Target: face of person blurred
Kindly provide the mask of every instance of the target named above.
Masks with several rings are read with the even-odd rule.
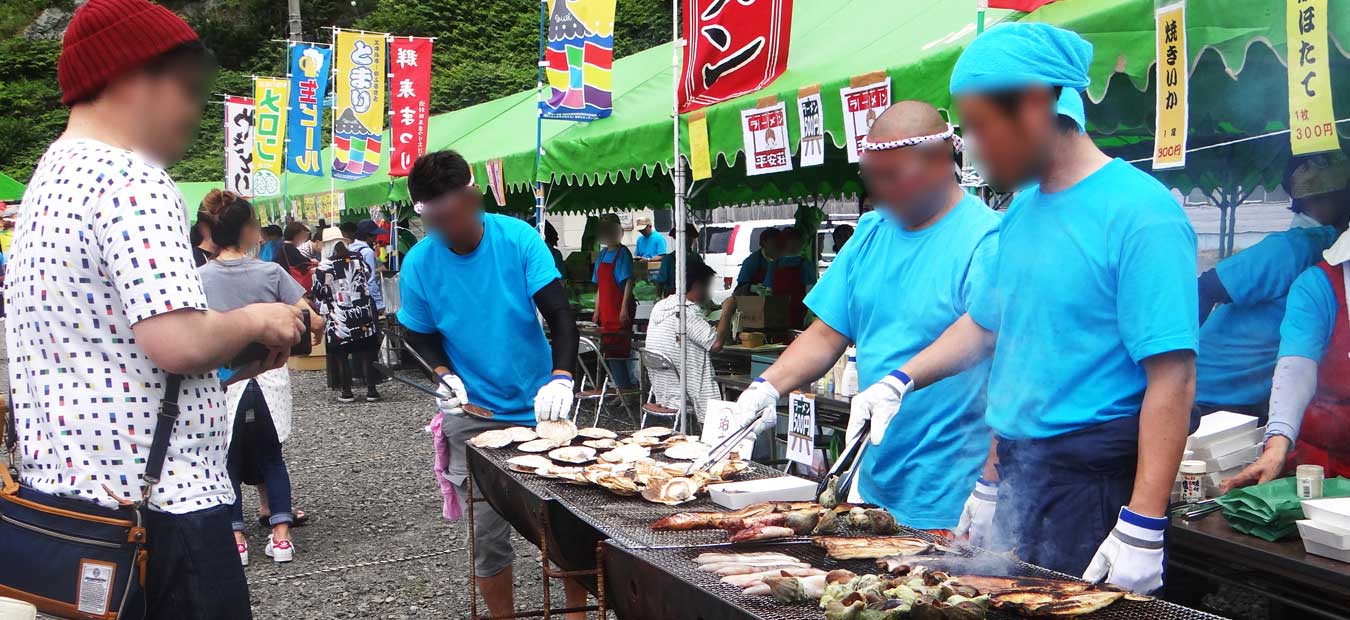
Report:
[[[1048,166],[1057,129],[1053,90],[1033,88],[1023,92],[1017,104],[1011,111],[986,95],[975,94],[958,97],[956,101],[964,134],[975,155],[985,179],[997,189],[1005,191],[1013,190],[1028,182],[1039,180]]]
[[[954,182],[954,163],[950,155],[951,145],[944,141],[880,151],[864,151],[860,161],[860,172],[867,187],[868,193],[906,223],[918,223],[926,219],[926,215],[945,201]]]
[[[784,243],[783,233],[780,231],[778,234],[771,237],[761,237],[760,242],[761,249],[769,258],[775,258],[781,255],[783,251]]]
[[[239,243],[239,247],[245,249],[253,248],[261,243],[262,237],[261,229],[256,219],[255,219],[241,231]]]
[[[1300,206],[1305,214],[1324,225],[1330,225],[1344,230],[1350,222],[1350,190],[1340,191],[1311,197],[1300,200]]]
[[[447,193],[425,204],[422,215],[425,225],[447,239],[451,240],[468,238],[476,235],[481,225],[482,195],[476,186],[470,185]]]
[[[706,278],[696,282],[689,290],[687,296],[688,299],[697,303],[702,303],[710,298],[711,279]]]
[[[620,224],[612,222],[605,222],[601,229],[600,239],[603,244],[610,246],[616,246],[620,244],[622,239],[622,228]]]
[[[138,149],[166,167],[180,160],[197,133],[211,76],[209,71],[197,65],[181,63],[153,71],[140,71],[126,76],[109,85],[104,96],[109,97],[112,106],[131,116]]]

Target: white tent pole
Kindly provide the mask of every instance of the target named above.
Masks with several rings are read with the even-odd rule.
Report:
[[[685,306],[687,291],[687,242],[686,237],[687,215],[684,197],[684,168],[680,150],[679,87],[681,76],[681,59],[683,43],[680,36],[680,21],[679,0],[672,0],[672,74],[672,116],[674,164],[671,170],[671,176],[674,188],[675,234],[676,245],[675,286],[678,314],[678,325],[677,330],[680,347],[679,375],[680,391],[680,403],[677,414],[681,433],[689,428],[686,416],[688,409],[688,349],[687,324],[688,318]]]

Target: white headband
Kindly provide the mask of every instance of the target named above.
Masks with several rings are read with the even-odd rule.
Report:
[[[860,149],[864,151],[882,151],[914,146],[929,142],[950,139],[955,151],[961,152],[963,147],[962,139],[956,134],[953,126],[948,122],[945,131],[935,134],[906,138],[898,140],[885,142],[871,142],[868,138],[864,137],[860,144]]]

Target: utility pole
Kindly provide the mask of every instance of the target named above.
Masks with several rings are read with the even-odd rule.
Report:
[[[288,19],[289,35],[290,41],[298,42],[302,40],[301,27],[301,23],[300,0],[288,0],[289,15]]]

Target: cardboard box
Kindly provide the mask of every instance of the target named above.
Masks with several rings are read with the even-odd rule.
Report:
[[[773,478],[709,485],[709,496],[715,504],[733,510],[739,509],[756,503],[774,501],[809,501],[814,500],[817,482],[793,476],[785,476]]]
[[[320,342],[312,347],[311,354],[307,356],[293,356],[289,358],[287,363],[290,370],[301,371],[325,370],[326,366],[326,348],[324,339],[320,339]]]
[[[755,329],[786,329],[790,326],[791,316],[789,299],[781,296],[736,296],[737,309],[741,315],[740,323],[742,328]]]

